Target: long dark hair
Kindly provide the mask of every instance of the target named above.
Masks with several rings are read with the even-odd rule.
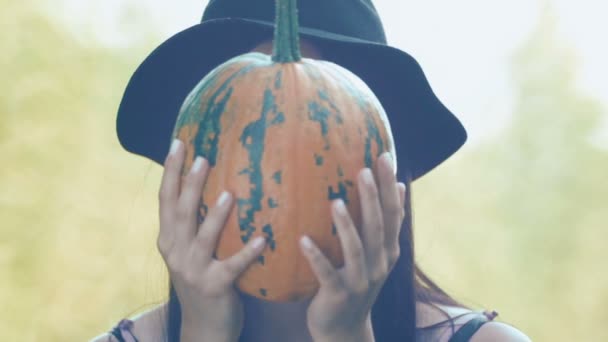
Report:
[[[414,260],[414,245],[412,225],[411,186],[410,178],[405,179],[406,188],[405,209],[408,214],[404,220],[399,239],[400,247],[400,257],[386,281],[372,309],[371,317],[376,341],[416,341],[416,302],[425,303],[436,307],[437,304],[452,306],[465,307],[451,297],[427,276],[416,264]],[[181,317],[181,309],[179,300],[170,279],[169,282],[169,299],[166,318],[165,341],[176,342],[180,341]]]

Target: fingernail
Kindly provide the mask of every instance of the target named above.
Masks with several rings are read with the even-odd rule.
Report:
[[[393,167],[393,158],[391,153],[390,152],[386,152],[382,154],[381,158],[383,158],[384,159],[386,164],[392,169]]]
[[[365,168],[363,171],[363,180],[365,184],[370,186],[373,185],[373,175],[370,169],[369,168]]]
[[[265,242],[265,238],[263,237],[258,237],[253,241],[252,246],[254,249],[258,249],[262,247],[263,246]]]
[[[182,142],[178,139],[174,139],[171,146],[170,150],[170,154],[173,155],[175,155],[181,143]]]
[[[230,193],[226,191],[223,191],[217,200],[216,205],[217,207],[225,205],[228,201],[230,197]]]
[[[196,157],[195,161],[193,164],[191,171],[193,173],[197,173],[201,170],[203,162],[203,158],[199,156],[200,157]]]
[[[402,192],[403,194],[404,187],[402,183],[397,183],[396,188],[397,189],[400,196],[401,197]]]
[[[302,246],[307,249],[311,249],[312,247],[312,243],[311,239],[307,236],[303,236],[300,240]]]
[[[336,201],[335,205],[335,209],[338,215],[339,214],[341,216],[345,216],[346,214],[346,208],[343,200],[341,199],[340,199]]]

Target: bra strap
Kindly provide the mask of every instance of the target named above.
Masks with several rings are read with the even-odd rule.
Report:
[[[139,342],[132,332],[133,325],[133,321],[126,319],[122,319],[109,333],[114,336],[119,342]],[[126,337],[125,336],[126,334],[131,335]]]
[[[493,320],[498,314],[496,311],[489,312],[487,311],[477,315],[466,323],[452,335],[448,342],[465,342],[469,341],[472,336],[486,323]]]

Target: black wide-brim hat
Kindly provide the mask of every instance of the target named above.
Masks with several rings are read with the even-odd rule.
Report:
[[[398,157],[398,176],[403,177],[408,170],[413,181],[425,174],[448,158],[463,145],[467,137],[466,132],[460,121],[443,105],[433,92],[419,64],[408,53],[387,45],[382,23],[370,0],[298,0],[300,34],[320,47],[324,59],[337,64],[353,72],[367,84],[381,102],[390,121]],[[169,150],[172,131],[182,103],[198,82],[213,69],[229,59],[249,51],[263,41],[273,37],[275,10],[275,0],[211,0],[204,12],[201,23],[179,32],[157,47],[141,64],[133,74],[125,90],[117,115],[117,133],[121,144],[126,150],[148,158],[162,165]]]

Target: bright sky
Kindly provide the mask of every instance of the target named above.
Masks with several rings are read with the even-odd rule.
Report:
[[[496,133],[508,121],[512,106],[508,63],[511,55],[527,36],[537,21],[542,4],[550,1],[512,0],[506,1],[466,0],[424,0],[414,1],[392,0],[374,0],[384,22],[390,44],[409,52],[419,61],[439,98],[460,117],[469,132],[469,144],[475,144]],[[128,0],[108,0],[97,2],[74,0],[61,0],[61,6],[53,2],[51,11],[60,17],[71,31],[87,30],[106,45],[123,47],[141,36],[136,18],[125,26],[124,21],[134,18],[128,14],[136,13],[152,23],[159,34],[165,38],[199,22],[206,0],[181,0],[177,6],[175,2],[155,0],[142,1]],[[605,17],[608,12],[608,2],[593,0],[552,0],[552,4],[558,17],[560,34],[575,52],[579,59],[579,85],[582,90],[601,101],[608,113],[608,45],[605,36],[608,31],[608,25]],[[605,123],[597,142],[608,147],[608,115],[604,115]]]

